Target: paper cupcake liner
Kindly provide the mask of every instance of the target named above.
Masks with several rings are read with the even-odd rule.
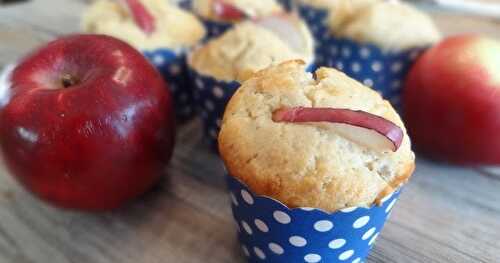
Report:
[[[325,66],[325,62],[322,55],[322,41],[325,35],[328,35],[329,30],[327,25],[327,21],[329,13],[327,9],[318,8],[302,3],[298,2],[296,5],[299,14],[306,22],[315,40],[315,63],[317,67]]]
[[[194,70],[190,70],[191,78],[194,82],[194,100],[198,108],[199,114],[202,120],[205,137],[213,149],[216,150],[217,146],[217,138],[225,108],[229,100],[236,91],[240,85],[240,83],[233,81],[230,82],[218,80],[214,78],[200,74]]]
[[[233,177],[228,175],[227,182],[231,200],[231,205],[238,232],[238,237],[243,251],[249,262],[270,263],[308,262],[351,263],[357,263],[364,262],[370,250],[383,227],[400,194],[399,190],[384,199],[380,206],[375,205],[369,208],[355,207],[343,209],[337,212],[329,213],[313,208],[299,208],[291,209],[278,201],[268,197],[255,195],[248,187]]]
[[[143,53],[158,70],[161,74],[167,83],[167,85],[171,92],[174,101],[176,116],[179,121],[185,121],[194,116],[195,110],[192,89],[188,80],[188,75],[186,61],[186,56],[185,52],[177,52],[167,49],[159,49],[151,51],[143,51]]]
[[[239,87],[240,83],[236,81],[230,81],[230,82],[218,80],[212,77],[201,74],[192,69],[189,69],[191,79],[193,82],[194,100],[203,123],[205,137],[212,148],[217,152],[217,140],[225,108],[230,99]],[[314,65],[309,65],[306,70],[309,72],[313,71]]]
[[[372,44],[366,44],[360,43],[347,39],[342,39],[331,37],[323,40],[322,53],[326,66],[334,67],[344,72],[351,77],[378,91],[384,98],[389,100],[397,109],[401,109],[401,99],[402,85],[407,74],[410,68],[416,59],[426,48],[416,48],[399,51],[385,51]]]
[[[201,20],[203,23],[205,27],[206,31],[206,35],[204,40],[207,41],[213,38],[215,38],[223,34],[224,32],[233,27],[233,23],[222,22],[218,21],[214,21],[202,18]]]

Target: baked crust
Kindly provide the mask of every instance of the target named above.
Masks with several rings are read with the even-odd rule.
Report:
[[[414,156],[407,134],[397,152],[378,152],[356,144],[338,135],[325,124],[309,124],[277,123],[272,121],[272,112],[281,107],[305,106],[346,108],[365,111],[381,116],[394,122],[405,130],[403,123],[390,104],[381,98],[379,94],[338,71],[328,68],[321,68],[315,72],[316,79],[304,70],[304,63],[299,61],[290,61],[261,71],[242,84],[227,106],[219,138],[219,151],[229,173],[244,182],[256,194],[269,196],[278,200],[290,207],[316,207],[330,212],[347,207],[357,206],[368,207],[391,192],[409,179],[414,167]]]
[[[312,37],[304,22],[295,16],[291,18],[298,23],[306,43],[306,49],[301,52],[294,50],[284,41],[271,31],[250,21],[240,23],[217,38],[194,50],[187,61],[191,68],[204,75],[210,76],[222,81],[232,81],[236,80],[241,82],[249,78],[256,72],[269,66],[293,59],[301,59],[312,63],[314,54]]]
[[[412,6],[408,4],[397,2],[378,1],[370,0],[364,0],[353,4],[348,1],[339,1],[344,3],[344,5],[339,5],[337,9],[332,9],[329,18],[329,24],[331,32],[337,36],[354,40],[360,42],[374,44],[385,50],[398,51],[407,49],[427,46],[441,40],[441,34],[432,20],[428,15]]]
[[[205,29],[199,20],[193,15],[164,0],[140,0],[156,19],[156,31],[149,35],[143,32],[135,23],[132,17],[123,5],[119,4],[119,1],[109,0],[99,0],[92,4],[83,14],[81,26],[83,31],[88,33],[105,34],[118,38],[132,45],[139,50],[148,50],[160,48],[169,48],[174,49],[191,47],[198,43],[205,35]]]

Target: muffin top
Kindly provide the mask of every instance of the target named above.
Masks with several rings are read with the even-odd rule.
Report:
[[[388,2],[378,1],[375,3],[359,5],[355,8],[351,8],[349,14],[339,20],[333,12],[329,19],[330,31],[337,36],[352,39],[359,42],[374,44],[385,50],[393,50],[397,51],[411,48],[427,46],[438,41],[441,37],[440,33],[431,18],[426,14],[407,4],[396,2]]]
[[[205,33],[204,27],[195,16],[164,0],[140,0],[155,19],[156,30],[151,34],[147,34],[137,26],[131,14],[124,5],[120,4],[119,1],[107,0],[99,0],[91,5],[84,14],[82,20],[82,27],[85,32],[110,35],[123,40],[129,43],[138,49],[143,50],[162,48],[168,48],[173,49],[190,47],[196,44],[204,37]]]
[[[268,196],[280,201],[289,207],[312,207],[331,212],[343,208],[357,206],[367,207],[389,194],[410,178],[414,168],[414,155],[402,121],[391,105],[376,92],[366,87],[342,73],[330,68],[321,68],[313,74],[304,72],[304,63],[298,61],[290,61],[260,71],[242,84],[227,106],[219,138],[219,151],[230,174],[244,182],[255,194]],[[397,151],[377,151],[358,144],[341,136],[326,123],[310,123],[304,124],[273,122],[272,115],[274,111],[283,107],[298,107],[330,107],[365,111],[384,118],[399,126],[405,134],[401,145]]]
[[[233,6],[240,10],[247,16],[251,18],[255,18],[269,15],[277,13],[283,12],[281,5],[275,0],[223,0],[223,2],[226,4]],[[222,21],[225,20],[217,16],[214,9],[214,2],[222,0],[192,0],[192,5],[193,11],[197,14],[206,19],[218,21]]]
[[[313,59],[313,42],[312,37],[306,25],[294,15],[291,20],[297,23],[297,33],[302,35],[304,40],[304,50],[297,50],[273,31],[261,25],[251,21],[243,22],[237,25],[232,29],[227,31],[220,37],[213,39],[203,46],[193,51],[188,60],[189,65],[200,74],[213,77],[219,80],[226,81],[235,81],[242,82],[258,71],[271,65],[276,64],[293,59],[301,59],[311,63]]]

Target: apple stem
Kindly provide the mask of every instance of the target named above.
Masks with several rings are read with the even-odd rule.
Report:
[[[64,88],[67,88],[75,85],[78,84],[78,80],[73,76],[69,74],[64,74],[61,78],[61,82]]]

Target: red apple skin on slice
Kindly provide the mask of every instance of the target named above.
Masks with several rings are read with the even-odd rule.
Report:
[[[241,10],[236,7],[235,6],[228,3],[223,0],[213,0],[212,3],[212,10],[216,17],[220,18],[224,20],[233,21],[241,20],[245,18],[246,18],[246,14]]]
[[[143,193],[157,182],[172,154],[174,143],[174,121],[171,97],[161,76],[141,54],[128,44],[111,37],[100,35],[74,35],[60,38],[35,51],[19,63],[12,73],[6,86],[9,98],[0,109],[0,149],[11,174],[29,190],[41,198],[60,207],[90,211],[98,211],[114,209]],[[68,80],[65,86],[64,76],[71,76]]]
[[[125,0],[129,10],[131,13],[133,17],[135,22],[141,29],[141,30],[147,34],[151,34],[155,31],[156,27],[155,22],[156,22],[154,17],[140,1],[141,0]]]
[[[401,146],[404,136],[403,130],[398,126],[392,122],[379,116],[363,111],[357,111],[346,109],[324,108],[314,108],[298,107],[286,108],[277,109],[273,114],[273,121],[278,122],[304,123],[327,122],[338,133],[342,136],[357,143],[376,150],[385,151],[396,151]]]

